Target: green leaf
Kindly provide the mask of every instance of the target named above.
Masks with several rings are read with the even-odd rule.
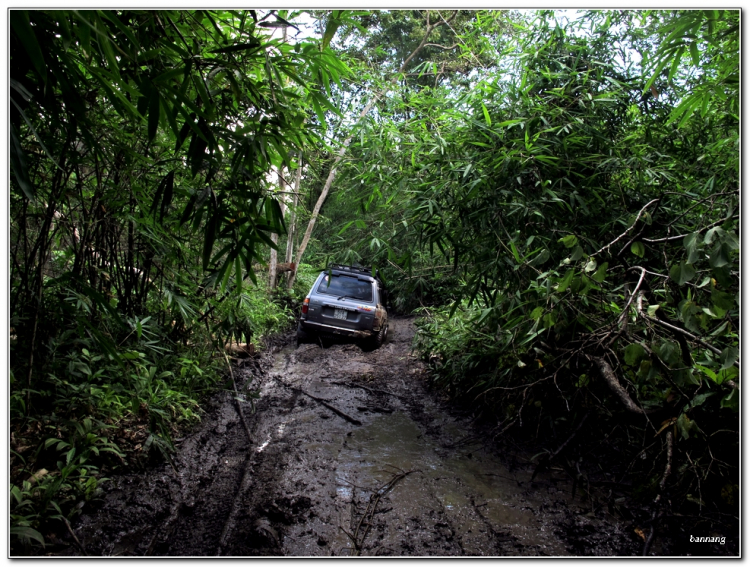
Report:
[[[728,408],[734,412],[738,412],[739,408],[739,394],[737,390],[733,389],[732,388],[731,392],[722,399],[720,404],[722,408]]]
[[[608,267],[608,262],[604,262],[604,263],[600,265],[596,272],[590,277],[598,283],[603,282],[606,276],[606,272]]]
[[[578,244],[578,240],[577,236],[573,235],[567,235],[559,239],[558,242],[560,242],[567,248],[572,248]]]
[[[321,126],[325,129],[327,127],[326,124],[325,114],[315,97],[313,97],[312,100],[313,108],[317,116]]]
[[[560,281],[557,287],[557,292],[561,293],[567,290],[571,283],[573,279],[575,271],[573,269],[569,269],[564,276]]]
[[[733,380],[739,376],[739,370],[735,365],[720,371],[716,374],[716,383],[721,384],[728,380]]]
[[[733,366],[737,360],[739,356],[739,352],[738,348],[734,346],[730,346],[722,350],[719,356],[719,360],[722,364],[721,369],[723,370]]]
[[[713,381],[717,383],[719,383],[717,377],[716,373],[715,373],[711,370],[703,366],[697,364],[693,366],[695,367],[694,368],[700,371]]]
[[[738,250],[740,246],[738,238],[736,234],[732,231],[726,231],[721,239],[722,243],[727,246],[728,250],[733,251]]]
[[[699,245],[700,237],[700,232],[693,232],[693,233],[686,235],[683,240],[683,245],[685,249],[689,252],[694,249]]]
[[[714,305],[725,311],[735,308],[735,300],[733,295],[719,290],[714,288],[711,293],[711,300]]]
[[[541,318],[544,312],[544,307],[540,306],[539,306],[534,309],[530,315],[530,319],[535,320],[537,320]]]
[[[45,541],[42,535],[37,531],[32,528],[25,526],[14,526],[10,528],[10,535],[18,537],[23,540],[32,539],[38,541],[44,548]]]
[[[511,250],[515,259],[518,264],[521,264],[522,260],[520,256],[513,240],[509,242]]]
[[[670,278],[676,282],[681,286],[693,279],[695,277],[696,273],[695,269],[684,261],[683,260],[680,264],[672,266],[670,270]]]
[[[708,393],[701,394],[694,397],[689,403],[685,405],[682,411],[686,412],[693,408],[701,406],[708,398],[716,394],[716,392],[706,392]]]
[[[665,340],[660,344],[658,349],[655,349],[658,355],[667,365],[672,366],[679,364],[681,361],[680,350],[679,345],[672,341]]]
[[[695,42],[691,42],[690,45],[690,52],[693,63],[697,68],[700,64],[700,58],[697,43]]]
[[[342,10],[333,10],[326,24],[326,27],[321,42],[321,51],[327,48],[335,35],[336,32],[342,23],[341,16]]]
[[[633,343],[624,348],[624,358],[627,365],[634,366],[640,362],[646,355],[646,351],[641,344],[637,343]]]
[[[717,235],[721,237],[723,234],[723,229],[719,227],[715,227],[708,230],[704,238],[704,244],[709,245],[713,243],[714,239]]]
[[[685,413],[681,413],[677,420],[676,424],[678,429],[681,433],[684,439],[689,439],[690,435],[690,431],[698,428],[694,421],[689,418]]]
[[[531,266],[536,267],[540,266],[546,262],[550,257],[549,251],[547,249],[543,249],[529,264]]]
[[[631,243],[631,251],[632,253],[640,258],[644,257],[645,251],[645,247],[643,243],[639,241],[638,241]]]
[[[488,111],[484,103],[482,101],[481,103],[482,109],[484,116],[486,122],[488,126],[492,125],[491,119]]]
[[[709,263],[710,267],[715,268],[720,268],[730,263],[728,251],[727,246],[720,242],[714,247],[714,248],[711,252],[709,258]]]
[[[21,107],[16,102],[11,95],[10,101],[19,113],[33,134],[45,153],[58,169],[62,170],[59,165],[46,146]],[[11,85],[18,84],[18,88],[25,91],[17,82],[11,80]]]
[[[583,248],[579,245],[580,246],[576,246],[572,253],[570,257],[571,261],[576,261],[580,260],[583,256],[584,252],[583,253]]]

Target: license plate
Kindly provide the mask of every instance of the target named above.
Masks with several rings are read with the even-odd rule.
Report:
[[[338,319],[345,320],[347,319],[347,313],[349,313],[345,310],[338,309],[334,309],[334,317]]]

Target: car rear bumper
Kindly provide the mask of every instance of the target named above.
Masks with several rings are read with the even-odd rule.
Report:
[[[305,330],[313,331],[321,333],[328,333],[358,338],[368,338],[373,336],[374,332],[369,330],[357,330],[342,328],[330,325],[300,319],[300,323]]]

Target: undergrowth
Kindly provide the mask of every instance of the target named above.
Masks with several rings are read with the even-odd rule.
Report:
[[[478,304],[470,306],[464,301],[453,313],[450,306],[419,310],[414,346],[420,357],[428,363],[434,385],[450,394],[455,401],[468,405],[481,414],[492,439],[514,438],[536,453],[532,459],[538,473],[553,464],[566,472],[583,497],[596,509],[613,511],[648,532],[657,495],[666,494],[669,502],[664,525],[683,517],[681,531],[706,527],[735,532],[739,487],[738,413],[728,394],[720,388],[722,373],[720,361],[703,358],[696,361],[707,377],[692,384],[662,385],[656,376],[640,372],[637,362],[619,369],[630,395],[646,408],[646,414],[638,416],[624,410],[618,398],[586,355],[595,353],[592,347],[576,352],[575,334],[566,335],[553,325],[530,341],[511,327],[512,318],[496,319]],[[690,398],[687,404],[676,395],[678,390]],[[653,348],[659,354],[659,338]]]
[[[311,267],[303,266],[293,291],[281,287],[270,294],[266,285],[249,286],[202,298],[181,296],[176,289],[149,301],[150,316],[124,317],[100,304],[88,294],[78,293],[52,280],[46,282],[42,300],[45,307],[43,341],[38,341],[30,377],[27,369],[31,353],[12,336],[10,385],[11,455],[10,516],[13,554],[34,553],[48,544],[44,534],[54,531],[61,534],[86,503],[102,496],[102,485],[111,474],[172,458],[176,433],[201,421],[201,401],[225,385],[226,362],[220,351],[228,341],[251,342],[262,349],[265,337],[287,330],[294,320],[299,299],[306,293]]]

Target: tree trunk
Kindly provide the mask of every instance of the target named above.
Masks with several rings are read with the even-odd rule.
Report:
[[[278,254],[277,250],[272,248],[270,253],[269,270],[269,289],[274,290],[277,285],[277,272]],[[279,168],[278,173],[279,188],[280,196],[279,203],[281,210],[282,218],[284,213],[284,194],[286,187],[282,171],[284,170]],[[272,233],[270,237],[271,241],[276,245],[278,242],[278,233]]]
[[[299,192],[301,183],[302,165],[301,155],[298,160],[298,165],[294,189],[294,193],[292,199],[292,205],[290,208],[290,216],[288,228],[287,244],[285,258],[285,263],[290,264],[293,259],[294,240],[296,236],[296,210],[299,200]],[[293,285],[296,272],[296,267],[287,275],[287,288],[291,289]]]
[[[343,157],[354,135],[354,130],[361,120],[367,115],[370,110],[387,91],[387,89],[379,93],[377,92],[361,112],[356,123],[352,128],[352,132],[345,140],[336,155],[323,189],[313,210],[312,215],[296,256],[295,266],[299,266],[302,257],[308,244],[321,208],[326,199],[331,186],[337,172],[337,165]],[[448,20],[444,20],[430,25],[428,9],[427,14],[427,30],[420,44],[404,61],[395,75],[389,82],[394,85],[400,74],[404,72],[408,64],[426,44],[429,36],[434,29],[447,24],[458,14],[456,10]],[[296,270],[290,277],[289,288],[293,285],[296,274]]]
[[[277,250],[272,248],[270,252],[269,271],[269,289],[274,290],[277,286],[277,271],[278,255]],[[283,219],[284,211],[284,199],[285,183],[283,175],[283,167],[277,169],[279,184],[281,215]],[[272,233],[270,238],[274,245],[278,244],[278,233]],[[285,44],[287,37],[287,28],[283,26],[282,33],[282,40]]]

